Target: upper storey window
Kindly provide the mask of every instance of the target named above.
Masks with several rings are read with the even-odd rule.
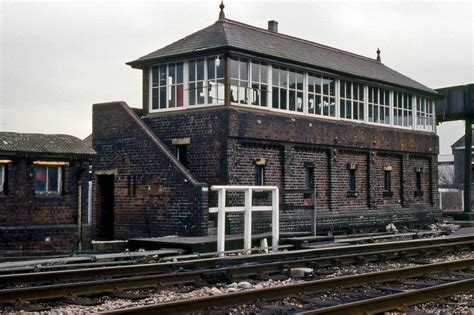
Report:
[[[224,90],[225,92],[224,83],[224,66],[221,58],[211,57],[207,59],[207,64],[208,94],[208,104],[224,103]]]
[[[256,61],[252,61],[251,68],[251,79],[252,83],[251,98],[251,104],[254,105],[267,107],[269,89],[268,88],[268,70],[269,68],[267,64]]]
[[[288,75],[289,74],[289,111],[303,112],[303,88],[304,90],[303,81],[304,76],[302,72],[289,69]]]
[[[249,69],[248,64],[248,60],[241,58],[231,58],[231,102],[235,103],[244,104],[248,104],[249,91],[248,82],[248,73]]]
[[[184,98],[183,69],[183,62],[173,63],[165,65],[156,66],[152,68],[152,109],[162,109],[178,107],[182,107]]]
[[[307,91],[308,89],[308,113],[313,114],[332,117],[336,117],[336,99],[335,94],[336,90],[335,85],[336,80],[333,78],[318,75],[314,74],[308,74]]]
[[[205,83],[205,59],[198,59],[194,60],[188,61],[189,87],[188,93],[189,97],[189,105],[196,105],[205,104],[205,91],[204,93],[205,86],[204,81]]]
[[[340,80],[340,117],[343,118],[357,120],[364,120],[364,85],[359,83],[352,82],[343,80]]]
[[[413,127],[413,112],[412,99],[412,95],[405,93],[398,92],[394,92],[394,103],[393,107],[394,125],[408,127]]]
[[[418,96],[416,98],[416,128],[430,131],[434,130],[434,119],[433,100],[424,97]]]
[[[368,118],[369,122],[384,124],[390,124],[390,104],[389,100],[390,98],[390,94],[388,90],[380,88],[369,86],[368,89]]]

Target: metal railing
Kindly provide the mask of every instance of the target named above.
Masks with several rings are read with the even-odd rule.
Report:
[[[274,252],[278,251],[279,233],[279,188],[276,186],[226,186],[212,186],[210,190],[218,192],[218,207],[213,207],[209,208],[209,213],[217,213],[217,250],[218,256],[224,256],[225,248],[225,214],[228,212],[244,212],[244,252],[248,254],[251,252],[252,234],[252,211],[272,211],[272,249]],[[252,206],[252,199],[253,191],[271,191],[272,195],[272,202],[271,206]],[[245,199],[244,206],[226,206],[226,192],[243,192],[245,193]]]

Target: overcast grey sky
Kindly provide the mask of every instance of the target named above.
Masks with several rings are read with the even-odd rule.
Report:
[[[0,131],[55,133],[65,133],[84,138],[91,132],[91,107],[92,103],[123,100],[133,107],[141,107],[141,75],[139,70],[131,69],[125,63],[159,48],[215,22],[218,16],[220,0],[194,1],[153,1],[139,2],[91,1],[32,2],[3,0],[0,9],[1,30],[0,55],[1,62],[0,95]],[[225,0],[227,18],[265,28],[269,19],[279,20],[279,32],[299,37],[374,58],[379,46],[384,64],[432,88],[474,82],[474,6],[472,1],[454,2],[418,2],[408,1],[350,2],[234,0]],[[442,153],[450,153],[449,145],[463,134],[463,123],[457,122],[438,126]]]

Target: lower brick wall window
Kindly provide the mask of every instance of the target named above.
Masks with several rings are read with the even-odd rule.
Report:
[[[422,179],[421,174],[422,176],[421,168],[416,168],[415,171],[415,185],[416,189],[414,195],[415,193],[415,197],[421,197],[423,196],[422,185]]]
[[[264,185],[265,183],[265,166],[263,165],[256,165],[255,174],[255,185],[260,186]]]
[[[176,145],[176,156],[179,161],[184,165],[182,166],[188,167],[187,150],[187,145],[183,144],[185,145]]]
[[[62,190],[62,168],[59,166],[34,166],[35,176],[35,190],[37,194],[53,194],[57,195],[61,194]]]
[[[392,197],[393,195],[393,193],[391,187],[391,171],[389,170],[384,170],[384,185],[383,196],[386,197]]]
[[[351,167],[348,168],[348,189],[347,196],[350,197],[357,197],[358,195],[357,191],[356,190],[356,168],[351,166]]]

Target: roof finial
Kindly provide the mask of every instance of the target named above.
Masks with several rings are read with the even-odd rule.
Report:
[[[224,10],[225,6],[223,2],[223,0],[221,0],[221,3],[219,7],[220,8],[219,19],[220,20],[221,20],[225,19],[225,15]]]
[[[377,50],[377,56],[376,60],[379,62],[381,62],[380,52],[381,54],[381,52],[379,48]]]

